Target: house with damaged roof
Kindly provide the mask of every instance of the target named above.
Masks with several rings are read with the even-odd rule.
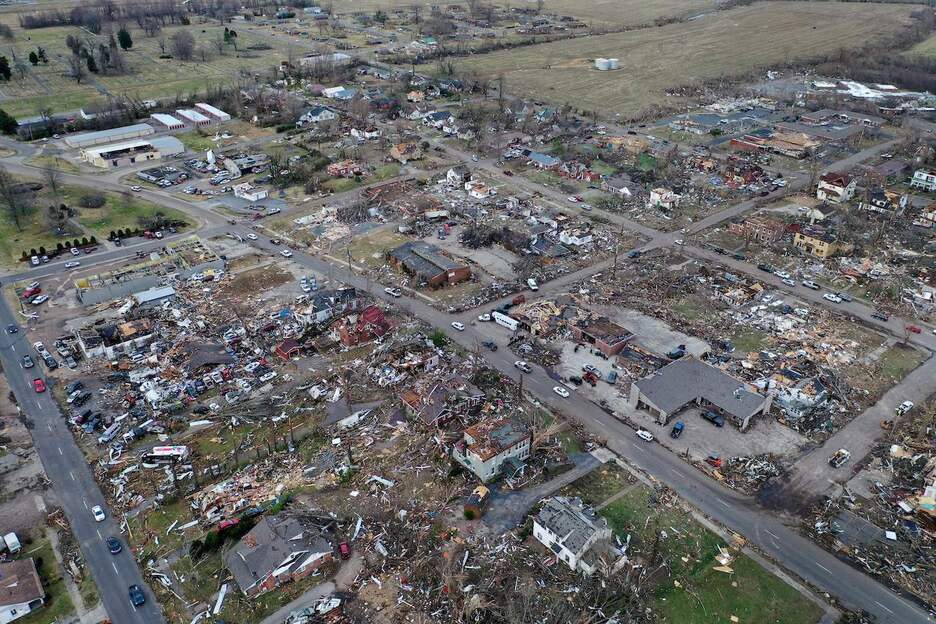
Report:
[[[283,584],[304,578],[324,564],[333,560],[333,545],[327,535],[327,529],[331,522],[320,523],[314,519],[284,514],[265,516],[233,547],[224,554],[225,564],[243,593],[249,597],[254,598]]]
[[[772,395],[764,395],[753,390],[748,384],[733,377],[722,370],[688,355],[669,364],[652,374],[633,383],[629,397],[629,403],[633,408],[649,410],[660,424],[665,424],[670,417],[691,404],[721,413],[735,421],[743,432],[755,415],[767,413],[771,407]]]
[[[439,287],[446,284],[453,285],[470,278],[471,270],[465,263],[458,262],[443,254],[441,249],[423,241],[410,241],[395,248],[388,253],[388,260],[392,266],[413,276],[432,287]]]
[[[511,476],[521,469],[524,461],[530,456],[532,437],[530,429],[512,418],[505,417],[478,422],[464,430],[462,439],[453,445],[452,458],[473,473],[483,482],[489,482],[502,475]]]
[[[416,379],[412,386],[403,391],[400,396],[410,417],[417,418],[428,426],[441,426],[455,416],[467,413],[479,407],[485,399],[484,391],[456,374],[442,379],[423,377]]]
[[[14,621],[31,613],[44,604],[46,596],[33,559],[29,558],[15,561],[0,563],[0,620],[3,624]]]
[[[538,513],[534,516],[533,529],[533,536],[574,571],[589,575],[597,570],[615,571],[626,562],[626,557],[612,542],[613,535],[606,519],[600,517],[594,509],[584,505],[580,498],[554,497],[546,500]]]

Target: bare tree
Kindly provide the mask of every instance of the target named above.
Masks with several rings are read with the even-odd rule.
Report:
[[[61,172],[54,164],[43,168],[42,173],[43,179],[47,186],[54,194],[58,194],[61,184]]]
[[[160,49],[161,54],[166,55],[166,49],[167,43],[166,38],[164,34],[160,34],[159,39],[158,37],[157,43]]]
[[[4,210],[19,232],[23,230],[22,220],[31,212],[33,205],[31,192],[16,184],[14,180],[5,169],[0,168],[0,210]]]
[[[187,61],[192,60],[195,52],[195,38],[188,30],[180,30],[173,34],[170,40],[170,48],[172,55],[180,60]]]
[[[69,76],[74,79],[75,79],[77,84],[80,84],[82,79],[86,76],[85,63],[81,57],[76,54],[72,54],[68,59],[69,71]]]

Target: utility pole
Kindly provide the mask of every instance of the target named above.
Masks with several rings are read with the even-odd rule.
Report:
[[[350,250],[350,246],[346,247],[347,256],[348,268],[349,272],[353,273],[352,262],[352,256]]]

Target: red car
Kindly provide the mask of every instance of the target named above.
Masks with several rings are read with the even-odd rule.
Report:
[[[339,545],[339,551],[341,560],[346,560],[350,558],[351,554],[351,548],[348,542],[341,542]]]
[[[909,331],[916,334],[920,334],[922,330],[921,329],[921,328],[915,325],[910,325],[905,328]]]
[[[25,290],[22,294],[22,299],[28,299],[42,292],[40,287],[33,287]]]
[[[33,379],[33,386],[36,393],[43,393],[46,389],[46,385],[43,379],[39,378]]]

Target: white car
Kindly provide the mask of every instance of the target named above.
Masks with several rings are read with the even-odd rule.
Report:
[[[247,239],[255,241],[258,239],[257,235],[256,235],[252,233],[247,233],[246,236]]]
[[[452,322],[451,325],[455,330],[460,331],[464,331],[465,327],[463,323],[459,322],[455,321],[457,322]]]
[[[570,392],[565,388],[561,386],[556,386],[552,388],[554,392],[561,397],[566,398],[570,397]]]
[[[134,192],[140,192],[143,190],[141,186],[137,185],[132,185],[131,187],[130,185],[130,190]]]
[[[80,255],[80,251],[77,249],[78,248],[72,247],[70,251],[71,255],[75,256],[79,256]]]
[[[637,437],[643,440],[648,442],[652,442],[654,438],[652,434],[648,430],[638,429],[636,432]]]
[[[791,275],[788,272],[780,270],[776,270],[774,274],[782,279],[791,279]]]
[[[781,281],[786,285],[792,287],[793,287],[797,286],[794,280],[787,278],[785,278]]]
[[[492,320],[492,318],[490,314],[489,313],[485,313],[478,316],[478,320],[482,322],[488,322]]]
[[[40,305],[45,302],[49,300],[49,296],[45,295],[40,295],[35,297],[31,300],[31,304],[34,305]]]
[[[515,361],[514,366],[523,372],[528,374],[532,372],[531,368],[527,362],[522,360],[520,361]]]
[[[259,379],[261,382],[265,382],[273,379],[277,376],[277,372],[275,371],[269,371],[260,377]]]
[[[401,289],[388,287],[384,288],[384,292],[390,296],[396,298],[401,297],[402,293]]]
[[[91,511],[95,521],[100,522],[104,521],[106,516],[101,506],[97,505],[93,507],[92,506]]]
[[[573,203],[577,203],[580,201],[577,197],[573,196],[570,196],[566,199],[570,202]]]
[[[47,351],[43,343],[40,341],[41,342],[37,342],[33,343],[33,346],[37,353],[41,355],[47,352]]]
[[[803,286],[813,290],[819,290],[820,288],[819,284],[815,283],[814,281],[808,280],[804,280],[801,282]]]
[[[80,262],[78,261],[69,261],[64,264],[65,268],[68,269],[74,268],[80,266]]]
[[[677,239],[673,242],[677,245],[681,246],[685,245],[685,243],[683,239]]]
[[[526,282],[531,291],[536,291],[538,290],[538,286],[536,282],[533,278],[528,278]]]
[[[292,257],[293,253],[288,249],[285,249],[281,250],[280,255],[286,258],[288,258]]]
[[[823,298],[831,302],[836,303],[840,303],[843,301],[842,298],[837,295],[830,293],[824,293]]]

